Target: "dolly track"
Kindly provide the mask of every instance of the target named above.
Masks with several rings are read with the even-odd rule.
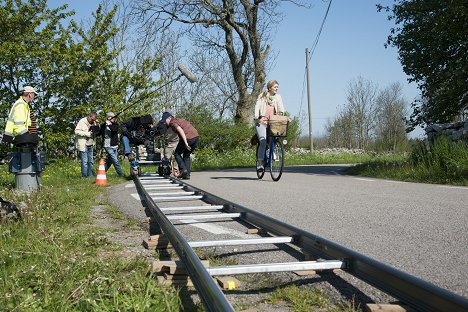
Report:
[[[348,273],[385,292],[418,311],[468,311],[468,301],[464,298],[411,275],[349,249],[331,241],[232,202],[228,201],[178,180],[171,179],[171,185],[179,185],[184,192],[189,192],[192,198],[201,200],[206,204],[222,206],[220,213],[231,214],[226,216],[238,218],[277,237],[291,237],[291,243],[317,258],[330,260],[340,259],[343,269]],[[195,253],[190,245],[172,223],[145,189],[141,181],[147,177],[135,177],[134,181],[138,191],[145,199],[147,205],[157,223],[168,238],[179,257],[183,262],[200,297],[208,311],[235,311],[221,290]],[[149,176],[148,179],[163,180],[170,181],[154,176]]]

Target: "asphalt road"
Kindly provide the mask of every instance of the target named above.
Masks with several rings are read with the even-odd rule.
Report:
[[[345,166],[337,165],[303,166],[287,167],[280,182],[273,182],[267,172],[262,180],[258,180],[253,168],[217,171],[193,172],[192,178],[188,183],[223,198],[261,212],[333,241],[463,296],[468,298],[468,187],[454,187],[439,185],[410,183],[369,178],[362,178],[345,175],[341,172]]]

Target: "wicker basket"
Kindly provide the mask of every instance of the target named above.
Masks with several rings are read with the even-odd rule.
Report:
[[[273,115],[268,122],[269,129],[271,135],[279,136],[283,137],[287,135],[287,131],[288,125],[289,120],[287,116]]]

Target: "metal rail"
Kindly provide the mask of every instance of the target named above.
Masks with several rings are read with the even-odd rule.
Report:
[[[468,311],[468,300],[458,295],[363,255],[338,244],[268,216],[226,200],[185,183],[182,183],[186,192],[193,192],[205,202],[214,205],[223,206],[223,212],[230,214],[238,214],[241,219],[276,236],[294,237],[294,244],[301,247],[303,251],[322,259],[339,259],[346,263],[346,272],[391,295],[409,306],[421,311]],[[194,284],[208,311],[233,311],[232,307],[222,293],[189,245],[144,189],[138,178],[136,176],[135,183],[145,196],[147,204],[163,231],[168,237],[177,253],[186,266]],[[181,184],[178,180],[170,179],[174,182]]]
[[[157,222],[163,231],[168,237],[173,247],[184,264],[199,295],[208,311],[235,311],[209,273],[205,270],[203,265],[199,258],[188,244],[180,233],[159,209],[152,199],[144,189],[139,178],[135,175],[134,181],[138,191],[144,196],[147,205]]]

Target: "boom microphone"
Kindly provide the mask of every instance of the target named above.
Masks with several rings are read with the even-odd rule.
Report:
[[[196,82],[197,80],[197,79],[194,74],[187,69],[184,65],[180,64],[179,63],[178,68],[182,74],[183,75],[192,83]]]

